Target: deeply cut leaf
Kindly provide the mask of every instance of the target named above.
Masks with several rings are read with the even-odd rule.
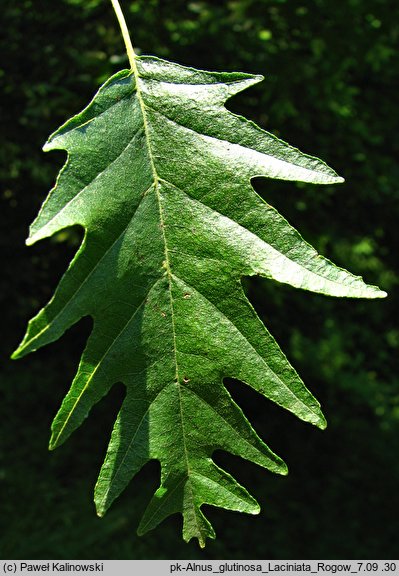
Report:
[[[183,513],[185,541],[197,537],[201,546],[215,533],[200,509],[204,503],[242,512],[257,513],[260,507],[244,488],[211,460],[214,449],[223,449],[283,475],[287,466],[262,442],[223,385],[223,377],[237,378],[305,421],[324,428],[326,423],[318,405],[244,296],[240,277],[259,275],[300,288],[334,296],[377,298],[386,294],[321,257],[308,245],[283,217],[256,194],[249,181],[256,176],[325,184],[343,181],[325,163],[298,151],[245,119],[228,112],[223,104],[230,97],[263,78],[241,73],[211,73],[188,68],[150,57],[135,58],[137,69],[120,71],[104,84],[88,107],[53,133],[44,150],[67,150],[69,159],[31,228],[28,245],[47,237],[64,228],[78,224],[85,228],[85,239],[49,303],[29,324],[26,336],[13,357],[18,358],[59,338],[66,330],[84,316],[91,315],[95,323],[73,383],[52,425],[51,449],[59,445],[81,424],[92,407],[119,381],[126,385],[126,396],[118,416],[95,491],[96,507],[101,516],[148,459],[159,459],[162,469],[161,484],[151,501],[139,527],[140,534],[152,528],[170,514]]]

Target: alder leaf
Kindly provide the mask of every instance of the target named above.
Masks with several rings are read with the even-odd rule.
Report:
[[[85,230],[84,240],[48,305],[29,324],[26,336],[13,357],[18,358],[55,340],[84,316],[92,316],[94,324],[75,379],[53,423],[50,449],[60,445],[83,422],[90,410],[118,381],[126,386],[126,395],[114,427],[106,456],[95,490],[95,503],[101,516],[145,463],[154,458],[161,462],[161,482],[140,523],[139,534],[153,528],[172,513],[183,514],[183,539],[197,538],[201,546],[215,533],[200,508],[204,504],[255,514],[260,506],[234,478],[215,464],[211,457],[216,448],[228,451],[277,473],[286,474],[286,466],[257,435],[222,383],[225,376],[238,379],[301,419],[324,429],[325,421],[317,401],[311,395],[257,315],[244,294],[241,282],[243,276],[259,275],[300,288],[334,296],[380,298],[386,294],[319,256],[278,212],[257,195],[250,183],[254,176],[327,184],[343,181],[321,160],[305,155],[223,106],[228,98],[263,79],[249,74],[199,71],[152,57],[136,57],[134,69],[118,72],[103,85],[88,107],[57,130],[47,142],[43,150],[67,150],[68,159],[31,229],[28,245],[67,227],[80,224]]]

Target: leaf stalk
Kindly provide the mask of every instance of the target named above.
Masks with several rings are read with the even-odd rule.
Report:
[[[120,5],[119,0],[111,0],[112,5],[115,13],[121,30],[127,53],[131,69],[135,71],[136,65],[135,60],[136,56],[133,47],[130,36],[124,16]]]

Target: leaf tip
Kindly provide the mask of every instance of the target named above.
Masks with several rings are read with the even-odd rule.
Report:
[[[275,459],[273,465],[271,468],[269,463],[266,467],[275,474],[283,475],[281,476],[286,476],[288,473],[288,467],[287,465],[282,459],[275,455]],[[256,501],[255,499],[254,501],[254,505],[255,503],[254,509],[256,510],[259,505]],[[252,513],[252,511],[248,510],[248,513]],[[257,513],[259,512],[254,512]]]
[[[365,298],[374,299],[379,299],[386,298],[388,295],[386,291],[382,290],[375,286],[370,285],[366,285],[367,290],[366,291],[364,295]]]
[[[200,548],[203,549],[206,547],[207,539],[208,538],[213,540],[217,537],[215,533],[212,529],[212,532],[202,535],[195,536],[198,542]],[[185,539],[184,537],[185,542],[187,543],[189,542],[191,538]]]
[[[256,504],[249,513],[249,514],[254,515],[259,515],[261,511],[261,507],[256,501]]]
[[[288,467],[285,463],[284,461],[280,467],[279,474],[283,476],[287,476],[289,472]]]
[[[19,345],[17,349],[13,351],[9,358],[12,360],[18,360],[22,358],[29,353],[29,350],[27,350],[27,337],[25,336],[21,343]]]
[[[27,246],[31,246],[39,239],[36,232],[33,232],[32,228],[31,226],[30,232],[28,237],[25,241],[25,245]]]
[[[10,356],[11,361],[12,360],[16,360],[20,358],[20,347],[14,351]]]
[[[58,133],[58,129],[57,131],[50,135],[48,139],[42,147],[42,151],[44,152],[48,152],[54,149],[53,140],[54,136]]]
[[[327,427],[327,422],[324,416],[323,416],[316,425],[320,430],[325,430]]]
[[[53,432],[50,438],[49,443],[49,450],[52,451],[56,449],[58,447],[63,443],[63,440],[60,441],[60,434],[56,434]]]
[[[105,510],[104,509],[96,508],[96,513],[97,517],[102,518],[103,518],[105,514]]]
[[[108,509],[110,505],[109,501],[108,504],[105,497],[104,498],[104,493],[101,492],[99,488],[99,480],[98,480],[95,487],[94,492],[94,502],[96,513],[96,514],[99,518],[103,518]]]

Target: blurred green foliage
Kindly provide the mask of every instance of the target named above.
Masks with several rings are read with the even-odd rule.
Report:
[[[229,108],[250,118],[302,150],[321,157],[346,178],[346,183],[332,188],[255,180],[254,187],[326,256],[389,292],[387,300],[371,302],[330,299],[261,280],[244,281],[251,300],[309,387],[321,401],[330,426],[323,433],[298,421],[234,381],[227,385],[266,442],[286,460],[291,472],[285,480],[225,454],[216,455],[255,494],[263,508],[258,518],[214,510],[209,511],[219,537],[202,552],[180,541],[180,518],[171,518],[159,530],[139,539],[134,530],[160,474],[158,464],[148,465],[103,520],[96,519],[91,493],[124,388],[117,386],[66,445],[53,453],[46,453],[50,422],[72,378],[91,325],[90,319],[71,329],[60,341],[15,364],[7,359],[23,334],[26,321],[49,299],[83,235],[73,228],[28,249],[24,245],[27,230],[64,160],[63,153],[42,154],[41,148],[50,132],[87,104],[99,85],[112,73],[127,66],[127,59],[110,3],[105,0],[21,0],[2,4],[0,50],[1,138],[1,243],[3,262],[0,284],[3,336],[2,341],[0,479],[1,502],[0,558],[196,558],[362,558],[397,558],[399,503],[397,484],[399,479],[398,286],[399,113],[396,103],[398,79],[399,4],[393,0],[252,0],[187,1],[179,0],[125,0],[123,4],[136,50],[204,69],[235,70],[265,74],[266,81],[230,101]]]

